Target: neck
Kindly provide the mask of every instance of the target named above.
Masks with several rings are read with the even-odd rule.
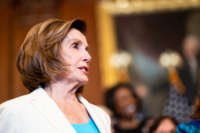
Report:
[[[82,103],[78,100],[76,92],[79,87],[82,86],[78,83],[80,82],[69,82],[63,81],[65,82],[58,81],[60,82],[54,82],[49,84],[45,89],[47,93],[55,102],[61,110],[68,120],[72,123],[85,123],[89,121],[89,117],[86,109]]]
[[[131,119],[120,119],[118,123],[118,126],[123,129],[134,129],[138,127],[139,126],[139,122],[137,120]]]
[[[77,89],[81,86],[77,83],[71,83],[64,81],[57,81],[55,82],[51,82],[45,89],[48,95],[57,103],[62,103],[67,101],[68,102],[72,101],[74,102],[78,102],[76,94]]]

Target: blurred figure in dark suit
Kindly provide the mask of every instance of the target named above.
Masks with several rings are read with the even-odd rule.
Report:
[[[189,104],[193,104],[196,96],[197,94],[198,83],[199,77],[199,64],[200,66],[199,59],[199,43],[198,39],[194,36],[189,36],[184,40],[183,47],[183,53],[184,55],[182,68],[181,66],[178,70],[178,73],[181,80],[182,81],[185,88],[182,90],[180,90],[180,93],[185,93],[185,94],[188,99]]]
[[[169,99],[167,104],[164,109],[164,113],[165,115],[169,115],[174,117],[180,122],[187,122],[191,120],[190,117],[193,111],[192,106],[197,95],[198,88],[200,87],[199,84],[199,56],[199,42],[198,40],[195,36],[191,35],[185,38],[183,42],[183,62],[181,66],[176,68],[169,72],[171,86],[169,94]]]

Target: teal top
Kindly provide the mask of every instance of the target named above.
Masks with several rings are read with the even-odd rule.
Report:
[[[72,124],[73,128],[75,129],[77,133],[100,133],[100,132],[96,125],[92,119],[91,117],[88,123],[80,124]]]
[[[198,120],[194,120],[188,123],[179,124],[176,128],[176,133],[200,133],[200,122]]]

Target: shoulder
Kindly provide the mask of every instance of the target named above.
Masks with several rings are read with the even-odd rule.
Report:
[[[200,132],[200,123],[198,121],[194,120],[195,121],[192,121],[188,123],[179,124],[176,129],[176,133],[186,133],[184,132],[195,133]]]
[[[24,118],[28,115],[33,116],[31,115],[30,114],[34,112],[33,105],[33,101],[36,101],[36,99],[38,100],[37,103],[39,104],[40,101],[44,99],[42,93],[43,93],[42,90],[38,89],[30,93],[23,96],[18,97],[7,101],[1,104],[0,105],[0,118],[4,118],[7,120],[12,116],[14,117],[12,119],[16,117],[17,118],[21,117],[20,119]],[[1,120],[3,119],[0,119]]]
[[[42,101],[44,101],[46,102],[48,98],[47,94],[45,92],[42,88],[37,88],[36,90],[30,93],[23,96],[18,97],[7,101],[1,104],[0,105],[0,116],[7,114],[18,114],[16,115],[21,114],[23,114],[23,116],[27,115],[22,113],[28,112],[31,113],[32,113],[33,105],[33,103],[37,104],[41,104]]]
[[[7,113],[16,112],[18,109],[20,112],[20,109],[29,103],[30,99],[30,94],[26,94],[28,95],[21,96],[7,101],[1,104],[0,105],[0,115]]]
[[[6,111],[10,112],[9,111],[13,112],[19,110],[19,111],[24,110],[28,109],[26,108],[32,105],[32,101],[36,100],[34,99],[43,100],[44,98],[44,94],[43,96],[44,90],[41,88],[39,88],[34,91],[28,94],[21,96],[15,98],[4,102],[5,103],[0,104],[0,114],[2,114],[2,112],[8,112]]]
[[[31,101],[32,97],[31,94],[26,94],[28,95],[21,96],[7,101],[1,104],[0,105],[0,122],[5,121],[14,121],[18,119],[19,120],[23,120],[21,119],[26,118],[27,115],[30,115],[30,110],[32,110],[32,106]]]
[[[9,130],[11,132],[15,131],[16,132],[21,129],[22,123],[24,123],[24,119],[29,117],[26,117],[30,115],[31,114],[27,114],[28,107],[29,109],[30,107],[29,101],[30,97],[28,93],[28,95],[22,96],[5,102],[1,104],[0,105],[0,132],[7,132]]]
[[[48,97],[46,93],[43,90],[39,89],[29,94],[10,100],[5,102],[0,105],[0,133],[6,132],[13,133],[24,133],[41,132],[48,131],[46,130],[53,132],[54,130],[50,124],[46,124],[48,120],[47,118],[43,116],[43,112],[41,112],[42,109],[46,109],[47,105],[49,101],[47,97]],[[38,107],[42,107],[41,109]]]

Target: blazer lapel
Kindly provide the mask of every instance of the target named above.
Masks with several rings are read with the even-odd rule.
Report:
[[[101,115],[96,113],[98,112],[94,110],[95,109],[91,107],[90,103],[88,103],[88,101],[82,97],[80,96],[79,98],[82,103],[83,103],[87,110],[90,116],[91,116],[95,123],[97,127],[101,133],[106,133],[105,129],[103,128],[106,126],[103,126],[104,122],[103,124],[101,120],[100,122],[101,118]]]
[[[57,129],[59,133],[76,133],[76,132],[62,112],[56,104],[48,95],[42,88],[39,88],[30,94],[34,96],[33,97],[32,103],[35,108],[47,119],[49,123],[50,123]]]

